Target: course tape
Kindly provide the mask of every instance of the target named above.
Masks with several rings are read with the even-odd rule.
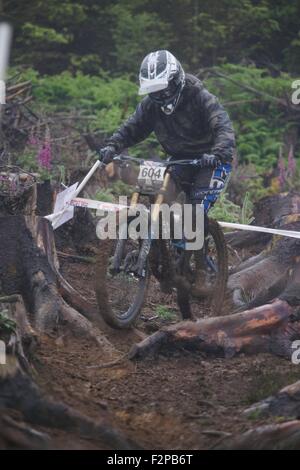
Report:
[[[234,229],[237,230],[243,230],[255,232],[266,233],[277,235],[285,237],[289,237],[293,238],[300,239],[300,232],[296,231],[276,229],[258,226],[226,222],[218,221],[221,227]],[[119,212],[125,209],[129,209],[129,206],[106,202],[76,197],[67,202],[67,207],[74,206],[86,208],[102,210],[106,211]],[[64,209],[56,213],[51,214],[44,217],[52,222],[59,218],[63,213],[65,209]]]
[[[287,230],[283,230],[251,225],[233,223],[225,222],[218,221],[218,222],[222,227],[226,228],[230,228],[240,230],[244,230],[256,232],[268,233],[281,236],[295,238],[300,239],[300,232],[296,231]]]

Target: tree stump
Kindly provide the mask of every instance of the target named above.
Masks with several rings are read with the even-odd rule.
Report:
[[[131,445],[124,436],[115,429],[111,424],[100,418],[97,422],[85,417],[62,403],[53,402],[43,395],[33,380],[31,359],[35,352],[35,347],[42,334],[60,334],[64,331],[87,338],[96,343],[103,352],[114,358],[118,353],[97,326],[85,316],[96,319],[97,315],[89,313],[88,302],[65,281],[59,272],[59,266],[51,224],[41,215],[36,215],[37,199],[37,189],[35,184],[26,195],[26,203],[22,210],[14,215],[5,213],[3,208],[0,218],[1,245],[0,250],[0,295],[1,311],[6,313],[0,321],[0,339],[5,342],[7,353],[7,364],[0,366],[0,396],[1,422],[0,445],[2,440],[3,446],[23,448],[46,448],[49,443],[48,437],[29,428],[27,423],[64,429],[82,436],[99,440],[108,448],[129,449]],[[26,423],[16,422],[9,414],[11,410],[18,412]],[[75,309],[74,305],[80,309],[81,313]]]

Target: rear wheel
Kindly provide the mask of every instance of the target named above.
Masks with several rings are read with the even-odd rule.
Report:
[[[219,224],[214,219],[207,219],[207,234],[205,238],[203,249],[195,251],[185,251],[184,275],[191,285],[191,294],[192,298],[197,299],[197,310],[201,309],[203,313],[216,316],[220,314],[223,306],[226,290],[228,274],[228,256],[226,243],[223,232]]]

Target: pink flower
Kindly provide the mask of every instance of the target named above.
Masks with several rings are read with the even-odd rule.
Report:
[[[39,164],[41,167],[46,169],[49,170],[51,169],[51,145],[49,141],[48,142],[46,141],[39,151],[38,156],[37,156]]]
[[[294,156],[293,145],[290,145],[289,154],[288,152],[288,157],[287,174],[291,177],[293,177],[296,171],[296,160]]]

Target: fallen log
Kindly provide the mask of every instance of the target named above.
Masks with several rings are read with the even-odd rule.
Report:
[[[286,357],[291,357],[292,351],[291,345],[295,336],[300,334],[300,322],[294,320],[298,319],[297,312],[286,300],[277,299],[273,303],[240,313],[226,316],[198,320],[194,322],[190,321],[180,322],[162,329],[132,347],[129,353],[129,359],[140,359],[154,352],[185,348],[191,350],[201,352],[214,357],[232,357],[241,353],[250,354],[255,354],[267,352]]]
[[[261,253],[246,260],[233,269],[228,281],[228,288],[234,306],[240,309],[250,309],[268,302],[277,297],[281,297],[284,291],[292,285],[294,292],[300,288],[300,279],[298,271],[298,266],[300,258],[300,240],[296,239],[273,236]],[[261,226],[264,217],[264,225],[282,229],[300,231],[300,196],[294,192],[290,194],[282,194],[264,199],[258,203],[256,210],[259,214],[254,222]],[[232,247],[241,246],[234,241],[244,239],[240,236],[232,234],[228,241]],[[256,238],[261,241],[261,234]]]

